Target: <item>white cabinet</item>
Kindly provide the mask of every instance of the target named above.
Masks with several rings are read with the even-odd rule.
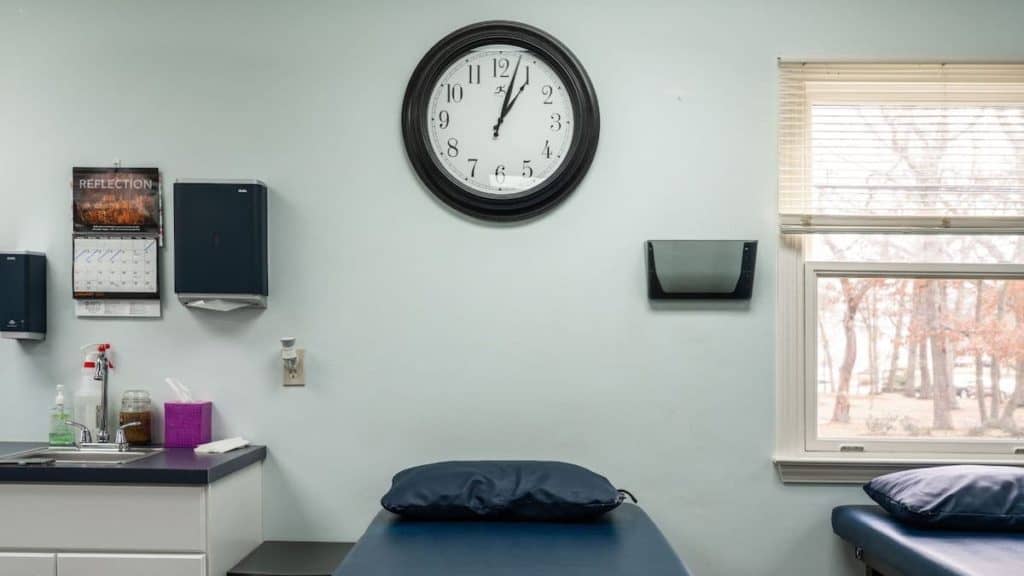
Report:
[[[204,555],[136,554],[57,554],[57,576],[206,576],[206,559]]]
[[[5,549],[37,549],[45,547],[61,550],[112,550],[131,551],[178,550],[188,552],[203,552],[205,547],[205,486],[168,486],[45,484],[0,484],[0,510],[4,511],[0,521],[0,542]]]
[[[51,553],[5,553],[0,553],[0,575],[5,576],[56,576],[56,555]]]
[[[225,576],[227,571],[262,542],[262,463],[256,463],[207,485],[199,486],[92,484],[0,484],[0,550],[0,576]]]

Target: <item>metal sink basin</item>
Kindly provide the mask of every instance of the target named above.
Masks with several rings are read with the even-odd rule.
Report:
[[[163,448],[132,448],[124,452],[119,452],[116,447],[108,448],[85,448],[45,447],[21,453],[16,456],[17,459],[41,461],[52,460],[55,465],[70,465],[79,464],[93,466],[99,465],[114,466],[134,462],[161,452]]]

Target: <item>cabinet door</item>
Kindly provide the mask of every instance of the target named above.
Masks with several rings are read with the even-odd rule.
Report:
[[[204,555],[146,554],[57,554],[57,576],[206,576],[206,560]]]
[[[36,553],[21,553],[5,552],[0,554],[0,575],[7,576],[56,576],[56,554]]]
[[[205,486],[174,486],[106,484],[18,484],[0,483],[0,548],[13,551],[28,550],[42,550],[146,552],[157,551],[199,554],[206,551],[206,527]],[[154,519],[150,521],[137,520],[138,527],[124,527],[112,533],[113,519]],[[99,527],[98,519],[108,519],[109,526]]]

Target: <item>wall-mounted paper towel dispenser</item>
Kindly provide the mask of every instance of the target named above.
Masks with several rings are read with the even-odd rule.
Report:
[[[750,299],[752,291],[756,259],[757,241],[709,240],[652,240],[646,242],[648,295],[651,300],[670,299]]]
[[[46,258],[44,254],[35,252],[0,252],[0,334],[3,338],[23,340],[44,340],[47,328],[46,287]]]
[[[208,181],[178,180],[174,187],[174,234],[175,290],[181,302],[191,307],[220,311],[227,311],[247,307],[265,308],[269,290],[268,271],[268,195],[266,185],[259,181]]]

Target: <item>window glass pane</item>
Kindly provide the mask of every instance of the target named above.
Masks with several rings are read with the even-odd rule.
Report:
[[[806,236],[806,259],[814,261],[864,262],[1010,264],[1024,264],[1024,237],[1007,235],[923,235],[901,234],[891,235],[869,234],[814,234]]]
[[[866,438],[916,439],[1007,438],[1024,437],[1024,319],[1024,280],[975,279],[831,278],[818,279],[817,374],[817,433],[819,439]]]

